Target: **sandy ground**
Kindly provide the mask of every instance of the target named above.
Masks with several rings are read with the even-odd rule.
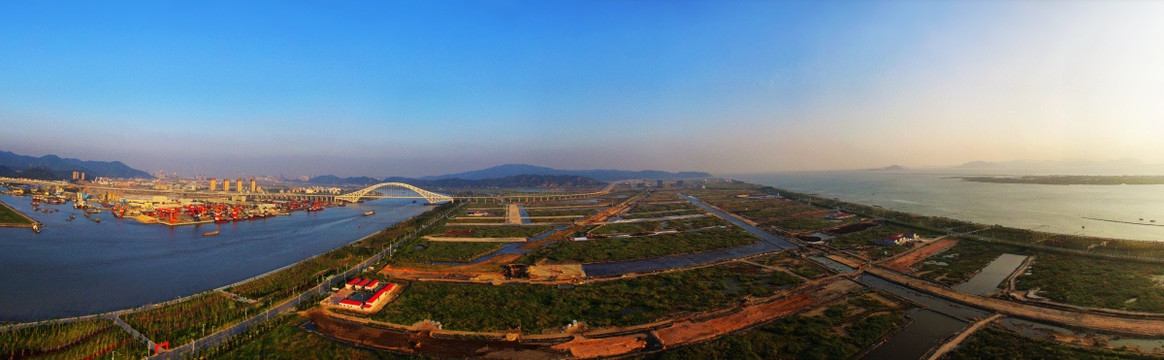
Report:
[[[580,337],[565,343],[554,345],[551,349],[567,351],[575,358],[591,358],[615,356],[625,354],[645,348],[646,342],[643,336],[621,336],[596,339],[588,339]]]
[[[507,208],[506,223],[511,224],[521,224],[522,222],[519,205],[515,204],[509,204]]]
[[[579,279],[585,279],[586,276],[581,264],[565,264],[563,265],[538,265],[530,266],[528,270],[530,279],[533,280],[556,280]]]
[[[912,267],[914,264],[957,244],[958,240],[946,238],[934,241],[900,255],[880,265],[885,267],[902,273],[909,274],[915,271]]]

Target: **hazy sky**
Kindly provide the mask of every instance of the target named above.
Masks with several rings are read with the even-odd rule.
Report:
[[[527,163],[562,168],[701,170],[722,173],[958,164],[972,160],[1137,158],[1150,163],[1164,160],[1164,2],[965,1],[812,1],[619,1],[434,1],[198,2],[4,1],[0,9],[0,149],[38,156],[50,153],[86,159],[121,160],[136,168],[223,176],[238,174],[426,175],[475,169],[506,163]]]

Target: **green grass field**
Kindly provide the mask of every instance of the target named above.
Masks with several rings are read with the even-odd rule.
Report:
[[[0,224],[8,224],[25,225],[32,223],[26,218],[13,209],[2,202],[0,202]]]
[[[1120,260],[1112,260],[1044,252],[1038,252],[1035,260],[1029,269],[1031,275],[1017,277],[1016,286],[1018,290],[1040,289],[1039,295],[1056,301],[1074,305],[1136,311],[1155,312],[1164,312],[1164,276],[1164,265]]]

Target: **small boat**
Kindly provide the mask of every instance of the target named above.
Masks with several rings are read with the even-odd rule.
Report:
[[[39,223],[34,223],[32,227],[33,231],[37,233],[39,233],[41,232],[41,228]]]
[[[71,221],[75,219],[75,214],[70,214],[70,215],[67,219],[67,221]]]
[[[219,235],[220,231],[217,230],[212,232],[207,232],[203,233],[203,236],[215,236]]]
[[[101,221],[101,219],[99,218],[94,218],[92,217],[89,219],[95,222],[100,223]]]
[[[375,212],[374,210],[370,210],[363,213],[364,216],[370,216],[375,214]]]

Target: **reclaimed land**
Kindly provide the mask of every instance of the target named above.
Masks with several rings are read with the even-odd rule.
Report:
[[[977,332],[953,351],[945,356],[944,359],[953,360],[1019,359],[1068,359],[1121,360],[1144,359],[1158,359],[1158,357],[1126,352],[1120,352],[1100,348],[1075,345],[1067,345],[1060,342],[1035,339],[1030,338],[1004,330],[988,327]]]
[[[842,359],[850,358],[877,342],[904,322],[899,308],[865,295],[838,300],[816,311],[786,317],[744,332],[727,335],[712,341],[681,347],[674,350],[646,355],[639,358],[660,360],[679,359]]]
[[[437,262],[467,262],[487,254],[501,249],[505,244],[494,242],[435,242],[422,239],[418,242],[412,243],[393,254],[393,259],[400,264]]]
[[[1038,289],[1037,294],[1057,302],[1080,306],[1144,312],[1164,313],[1164,265],[1105,259],[1090,259],[1077,256],[1051,253],[1038,253],[1029,270],[1031,275],[1019,276],[1016,281],[1016,288],[1021,291]]]
[[[449,224],[438,226],[432,226],[428,232],[428,235],[440,237],[493,238],[532,237],[554,229],[554,227],[545,225],[537,226],[457,226]]]
[[[580,241],[565,241],[553,243],[544,248],[527,254],[521,261],[527,263],[532,263],[542,258],[557,263],[591,263],[638,259],[685,253],[692,253],[709,250],[751,244],[760,240],[737,226],[729,228],[714,228],[696,231],[637,237],[621,237]]]
[[[526,333],[537,333],[545,329],[561,327],[575,320],[594,326],[621,326],[648,323],[668,314],[709,310],[728,306],[745,297],[761,297],[770,295],[779,289],[802,283],[801,279],[781,271],[774,271],[743,263],[729,263],[721,265],[563,288],[549,285],[514,284],[501,286],[458,284],[438,282],[414,282],[391,304],[371,319],[399,324],[411,324],[427,319],[441,322],[446,329],[472,331],[499,331],[519,329]]]
[[[2,202],[0,202],[0,226],[13,226],[17,227],[30,226],[35,222],[31,218],[19,212]]]
[[[1003,254],[1007,253],[1023,255],[1031,255],[1030,251],[1024,248],[1015,246],[977,242],[970,240],[963,240],[942,252],[934,254],[915,266],[918,270],[915,275],[919,277],[951,286],[962,283],[970,279],[988,264]]]
[[[199,352],[199,358],[222,359],[354,359],[359,360],[370,359],[400,359],[405,357],[385,352],[360,349],[342,344],[305,330],[298,326],[305,318],[297,314],[285,314],[235,337],[220,345]]]

